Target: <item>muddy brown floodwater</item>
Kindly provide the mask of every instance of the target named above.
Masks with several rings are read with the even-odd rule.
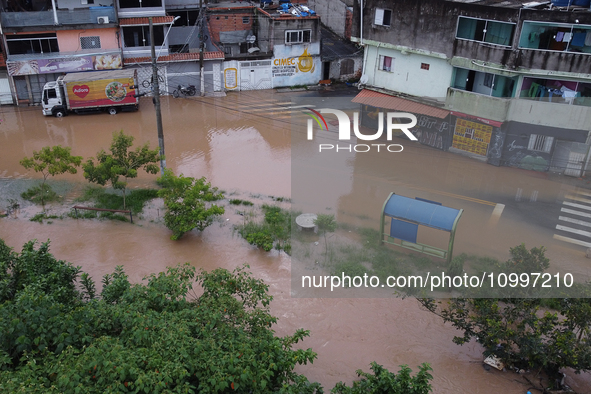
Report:
[[[455,330],[433,315],[420,309],[416,301],[409,299],[332,299],[290,298],[290,258],[284,254],[260,252],[232,233],[232,226],[244,219],[228,204],[225,216],[201,233],[191,232],[175,243],[169,239],[170,232],[159,221],[160,211],[152,209],[153,221],[145,220],[138,225],[109,221],[64,219],[45,224],[30,222],[27,217],[33,210],[24,204],[20,217],[0,219],[0,237],[17,250],[30,239],[51,240],[51,251],[57,257],[81,266],[98,281],[118,265],[123,265],[132,282],[181,262],[187,262],[207,270],[219,267],[230,269],[248,263],[254,275],[265,280],[274,296],[272,311],[280,319],[275,331],[282,336],[300,327],[312,331],[302,346],[314,348],[319,358],[311,365],[297,368],[311,380],[321,382],[328,391],[338,381],[352,382],[357,369],[369,370],[370,361],[375,361],[396,372],[400,364],[408,364],[415,372],[419,363],[428,362],[434,368],[434,393],[525,393],[527,388],[520,376],[509,372],[485,371],[482,367],[482,349],[475,342],[461,347],[452,343]],[[272,201],[271,196],[291,197],[290,166],[290,117],[277,106],[289,102],[293,94],[282,94],[265,91],[231,94],[224,98],[163,99],[163,119],[168,167],[187,176],[205,177],[229,196],[248,199],[258,204]],[[44,146],[61,144],[72,148],[73,154],[91,157],[101,148],[108,148],[113,131],[122,130],[133,135],[137,141],[157,146],[153,107],[148,98],[136,114],[70,116],[60,119],[43,117],[39,108],[0,108],[0,189],[1,205],[20,179],[38,178],[37,174],[27,172],[18,164],[19,160]],[[581,393],[591,392],[588,374],[576,376],[569,372],[568,384]],[[65,198],[68,203],[79,193],[84,183],[81,174],[60,176],[61,180],[73,181],[74,187]],[[153,184],[155,176],[141,174],[131,187]]]

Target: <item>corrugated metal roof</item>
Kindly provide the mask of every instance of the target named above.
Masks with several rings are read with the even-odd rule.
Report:
[[[199,60],[199,53],[175,53],[170,55],[162,56],[158,57],[157,61],[160,62],[191,61],[194,60]],[[129,65],[139,63],[151,63],[151,57],[144,57],[124,58],[124,64]],[[220,51],[221,52],[204,52],[204,60],[215,60],[219,59],[222,60],[225,58],[224,53]]]
[[[376,92],[368,89],[364,89],[351,101],[353,102],[372,106],[378,108],[414,113],[430,116],[443,119],[449,115],[449,111],[412,101],[382,93]]]
[[[119,26],[145,25],[149,25],[149,17],[133,17],[131,18],[119,18]],[[172,23],[174,20],[174,16],[157,16],[152,18],[153,20],[153,25],[157,25],[168,24]]]

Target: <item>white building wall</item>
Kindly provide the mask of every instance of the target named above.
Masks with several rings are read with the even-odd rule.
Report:
[[[361,80],[363,84],[420,97],[431,97],[444,102],[452,77],[453,67],[444,59],[412,53],[404,54],[398,50],[367,45],[366,49],[367,53],[363,76]],[[380,56],[388,56],[393,58],[391,72],[380,70],[379,63]],[[429,64],[429,70],[420,69],[422,63]]]

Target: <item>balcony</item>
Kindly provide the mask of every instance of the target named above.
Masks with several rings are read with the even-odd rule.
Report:
[[[446,103],[446,109],[452,110],[484,118],[501,122],[505,121],[509,107],[511,99],[507,98],[499,98],[486,95],[453,88],[448,88]]]
[[[49,26],[55,27],[54,16],[53,10],[47,11],[11,12],[2,12],[0,15],[3,29],[9,31],[31,31],[36,29],[34,28]],[[110,22],[106,25],[111,27],[118,22],[114,7],[91,7],[71,10],[57,10],[58,26],[68,26],[85,25],[94,24],[98,25],[98,17],[107,17]]]

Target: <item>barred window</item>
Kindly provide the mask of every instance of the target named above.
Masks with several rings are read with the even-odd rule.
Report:
[[[100,37],[98,36],[91,36],[87,37],[80,37],[80,43],[81,49],[99,49],[101,48]]]
[[[532,134],[530,138],[528,146],[528,150],[537,151],[547,153],[549,153],[551,150],[554,138],[554,137]]]

